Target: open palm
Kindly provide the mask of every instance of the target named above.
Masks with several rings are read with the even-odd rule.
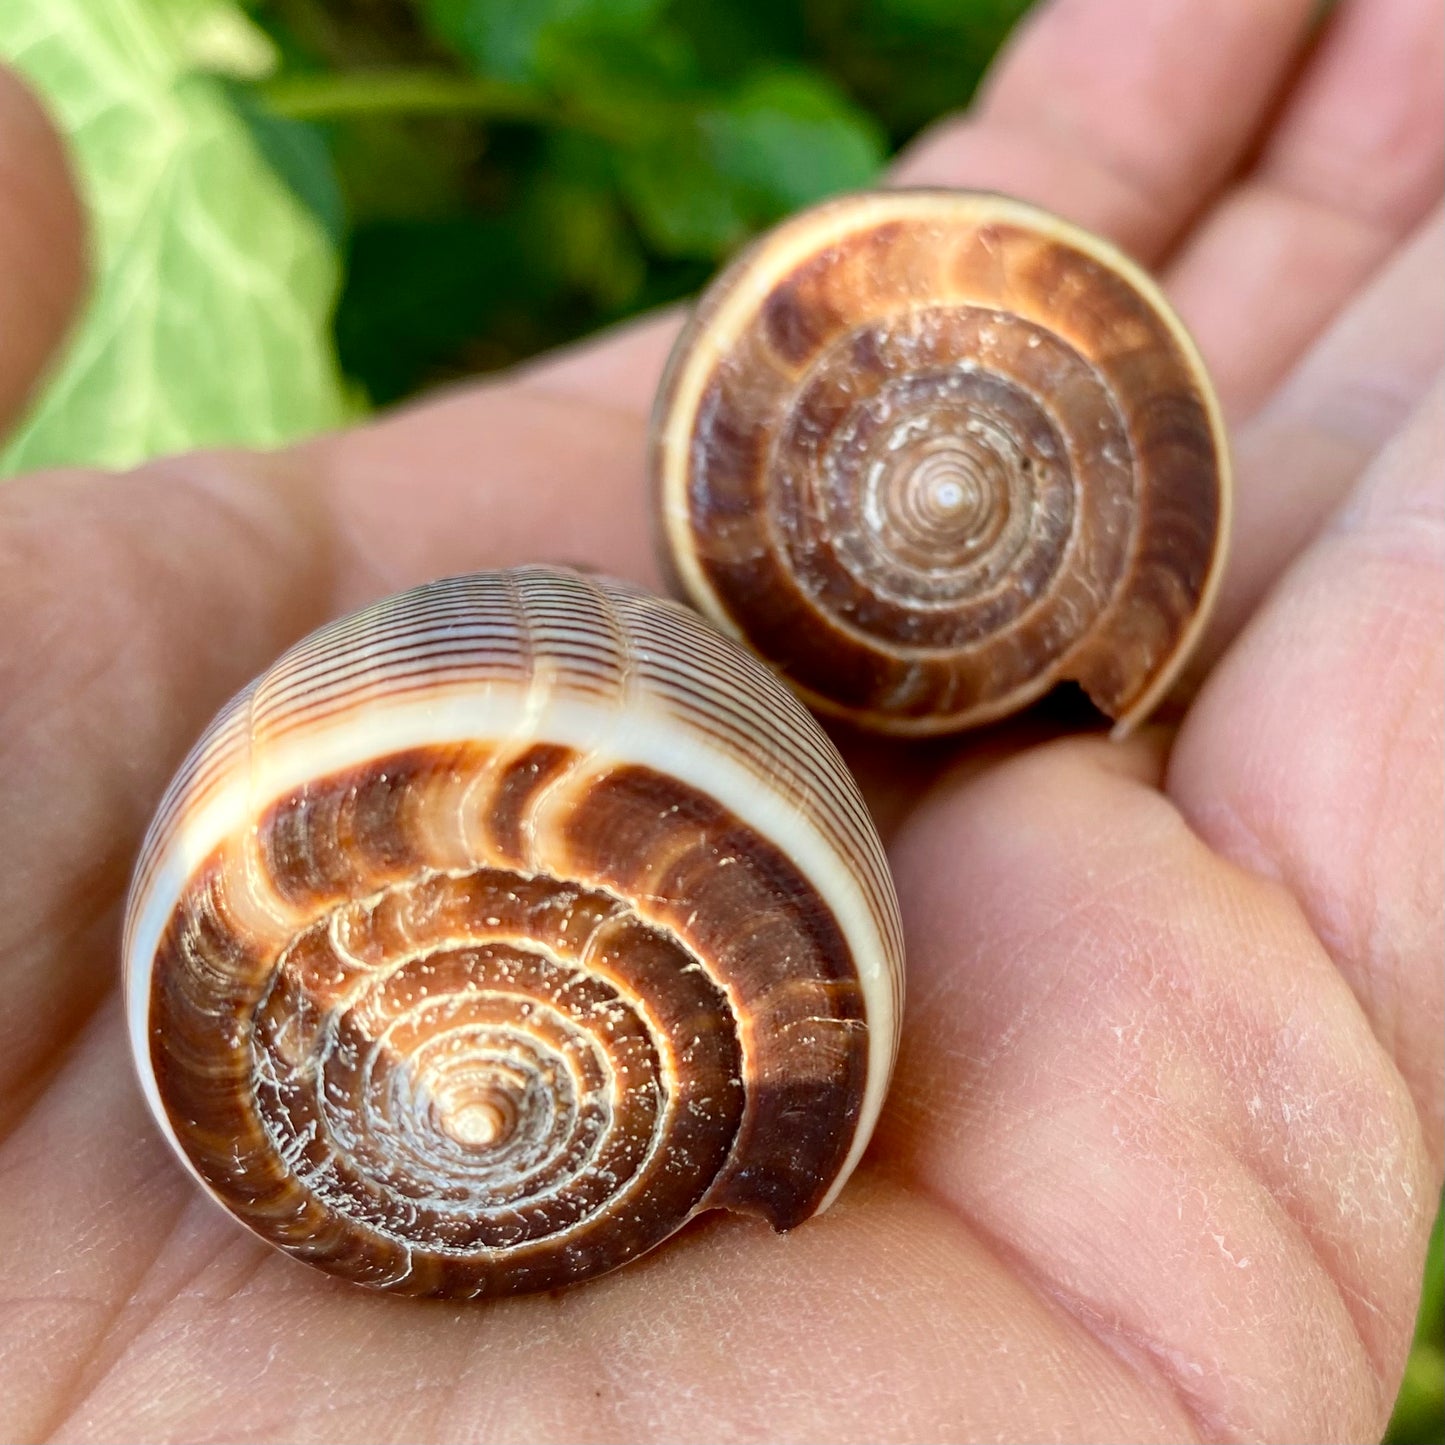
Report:
[[[1238,538],[1196,699],[1176,727],[1119,748],[1093,738],[1034,743],[1003,731],[974,743],[853,752],[889,840],[908,930],[910,995],[899,1074],[873,1150],[831,1213],[783,1238],[750,1221],[713,1215],[637,1266],[562,1295],[462,1306],[378,1297],[317,1275],[259,1245],[200,1196],[151,1128],[130,1070],[117,992],[118,913],[139,837],[173,767],[215,707],[298,635],[345,608],[434,575],[533,560],[584,562],[652,584],[642,467],[645,412],[674,323],[668,318],[288,454],[184,457],[120,477],[73,473],[28,477],[0,491],[0,979],[0,1439],[1366,1439],[1380,1433],[1404,1356],[1441,1164],[1442,464],[1441,12],[1434,0],[1346,0],[1307,57],[1301,49],[1314,0],[1058,0],[1019,34],[972,113],[926,137],[899,169],[903,180],[1009,190],[1109,235],[1159,271],[1213,366],[1237,432]],[[18,86],[0,87],[0,409],[14,414],[78,287],[78,226],[55,144]]]

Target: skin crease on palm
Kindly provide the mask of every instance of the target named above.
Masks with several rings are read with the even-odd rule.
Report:
[[[0,1438],[8,1440],[1369,1440],[1382,1431],[1407,1347],[1442,1162],[1442,467],[1442,13],[1437,0],[1346,0],[1313,36],[1309,0],[1057,0],[1020,29],[967,116],[940,124],[901,160],[899,181],[1003,188],[1113,237],[1161,274],[1214,369],[1234,427],[1239,489],[1234,557],[1188,709],[1127,745],[1049,736],[1042,722],[947,745],[849,748],[889,842],[909,934],[909,1002],[897,1079],[873,1148],[832,1211],[784,1237],[750,1220],[711,1216],[632,1268],[562,1295],[462,1306],[378,1297],[328,1279],[260,1246],[198,1194],[147,1121],[122,1033],[117,990],[119,908],[140,835],[172,770],[217,705],[308,628],[365,600],[436,575],[532,560],[580,562],[653,583],[642,476],[646,410],[675,321],[665,317],[285,454],[188,456],[119,476],[69,472],[18,479],[0,488],[0,977]],[[79,220],[59,148],[28,95],[0,84],[0,413],[13,418],[83,287]]]

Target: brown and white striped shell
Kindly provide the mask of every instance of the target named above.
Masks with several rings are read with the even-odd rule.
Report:
[[[794,217],[746,249],[705,294],[670,359],[654,418],[652,461],[661,549],[681,590],[719,627],[765,656],[812,707],[886,733],[948,732],[1012,713],[1063,680],[1074,680],[1124,729],[1141,719],[1167,689],[1200,629],[1222,570],[1230,485],[1222,417],[1195,346],[1151,279],[1112,246],[1035,208],[993,194],[890,190],[842,197]]]
[[[900,919],[879,841],[851,778],[819,727],[762,666],[678,605],[570,572],[534,568],[447,580],[406,593],[330,625],[297,646],[220,713],[174,780],[145,844],[131,892],[124,943],[129,1027],[145,1092],[160,1127],[204,1188],[257,1234],[292,1255],[353,1281],[410,1294],[477,1296],[553,1288],[605,1272],[656,1245],[702,1209],[741,1210],[785,1230],[829,1205],[855,1165],[877,1119],[895,1052],[902,979]]]

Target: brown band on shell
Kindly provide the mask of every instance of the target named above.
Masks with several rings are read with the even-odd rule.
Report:
[[[649,899],[648,913],[689,944],[725,984],[735,1004],[748,1065],[749,1108],[733,1159],[715,1183],[706,1204],[760,1214],[778,1229],[791,1228],[816,1211],[828,1180],[836,1176],[861,1101],[867,1064],[867,1036],[857,976],[846,942],[788,858],[700,793],[681,797],[676,782],[650,769],[619,769],[592,787],[568,830],[579,874],[597,878],[621,896]],[[618,835],[630,840],[626,851],[615,847]]]
[[[495,1294],[549,1287],[612,1268],[657,1243],[700,1207],[750,1208],[785,1229],[811,1214],[851,1143],[868,1063],[858,978],[846,945],[791,862],[715,802],[660,774],[630,766],[551,792],[582,760],[552,746],[505,760],[456,747],[389,757],[349,774],[314,781],[266,812],[251,850],[224,849],[195,874],[164,936],[152,979],[151,1058],[174,1132],[200,1175],[234,1213],[270,1242],[345,1277],[410,1293]],[[433,824],[455,803],[455,778],[488,779],[491,797],[469,785],[468,806],[515,862],[541,801],[573,878],[483,868],[456,875],[431,866]],[[258,945],[229,900],[240,889],[272,893],[293,934],[280,950]]]
[[[268,1241],[337,1275],[401,1292],[468,1296],[566,1285],[625,1262],[712,1206],[753,1212],[786,1229],[829,1203],[857,1163],[881,1108],[901,1017],[902,929],[881,845],[854,783],[824,733],[766,669],[682,608],[613,582],[541,568],[444,580],[373,606],[307,638],[224,709],[181,767],[159,810],[138,863],[126,919],[127,1017],[144,1090],[161,1127],[208,1191]]]
[[[717,623],[767,657],[813,706],[889,732],[939,732],[1012,711],[1063,679],[1077,680],[1108,714],[1129,720],[1154,700],[1192,639],[1218,576],[1226,524],[1227,468],[1219,410],[1192,344],[1147,277],[1101,242],[1025,205],[969,193],[902,192],[842,198],[793,219],[746,251],[712,286],[673,352],[655,413],[653,467],[664,553],[679,586]]]

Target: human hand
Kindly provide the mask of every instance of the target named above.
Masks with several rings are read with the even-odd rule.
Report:
[[[971,114],[928,135],[900,165],[901,180],[1007,189],[1110,236],[1159,271],[1212,365],[1236,429],[1238,534],[1198,696],[1177,726],[1117,747],[1094,737],[1039,742],[1039,722],[948,745],[850,749],[889,840],[908,930],[910,996],[899,1073],[872,1151],[833,1211],[784,1238],[751,1221],[712,1215],[628,1270],[561,1295],[458,1306],[375,1296],[317,1275],[259,1245],[211,1206],[167,1155],[133,1084],[117,993],[118,916],[139,838],[172,769],[217,705],[303,632],[353,605],[435,575],[533,560],[581,561],[654,585],[641,472],[646,408],[675,323],[665,318],[287,454],[189,456],[118,477],[52,472],[0,489],[0,968],[8,1005],[0,1017],[0,1437],[7,1439],[1368,1439],[1382,1430],[1408,1340],[1424,1242],[1441,1177],[1442,466],[1440,9],[1430,0],[1347,0],[1301,66],[1297,55],[1313,0],[1060,0],[1020,33]],[[55,146],[12,81],[0,93],[0,414],[13,414],[78,285],[77,222]]]

